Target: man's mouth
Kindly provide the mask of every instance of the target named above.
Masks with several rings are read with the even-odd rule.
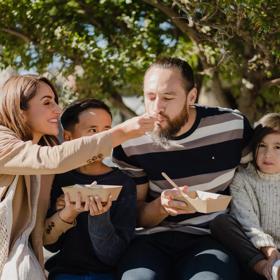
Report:
[[[157,115],[157,120],[158,122],[162,122],[167,120],[167,117],[161,114]]]
[[[161,123],[165,121],[165,119],[163,118],[158,118],[157,121],[159,123]]]

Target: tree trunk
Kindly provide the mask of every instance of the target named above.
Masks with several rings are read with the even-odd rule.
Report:
[[[116,93],[114,94],[112,94],[109,98],[109,100],[113,107],[118,108],[118,111],[119,109],[121,115],[126,119],[132,118],[132,117],[136,116],[136,113],[124,104],[122,99],[120,95]]]
[[[240,95],[237,99],[238,107],[239,111],[240,111],[248,118],[252,125],[257,118],[257,109],[255,100],[256,98],[256,94],[254,88],[253,90],[249,89],[244,86],[240,89],[241,91]]]
[[[226,97],[226,95],[222,86],[217,72],[215,72],[210,82],[209,81],[209,86],[205,85],[201,87],[199,98],[199,103],[205,105],[212,106],[231,107],[231,105],[229,101]]]

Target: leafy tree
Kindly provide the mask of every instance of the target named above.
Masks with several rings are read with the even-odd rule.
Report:
[[[270,0],[239,0],[231,1],[227,0],[195,1],[182,0],[172,1],[165,1],[145,0],[145,2],[162,11],[185,36],[191,39],[193,51],[197,53],[199,58],[198,69],[204,77],[205,85],[211,87],[210,94],[215,94],[219,103],[226,106],[237,107],[249,116],[251,120],[268,111],[280,111],[280,94],[279,90],[280,78],[279,62],[280,58],[280,2]],[[187,55],[180,43],[181,55]]]
[[[71,1],[39,0],[35,1],[23,0],[17,1],[5,0],[0,3],[0,22],[1,62],[2,68],[12,64],[15,68],[34,69],[38,72],[44,72],[50,64],[59,70],[57,71],[65,76],[72,74],[77,77],[76,89],[81,97],[88,96],[95,96],[104,98],[114,105],[120,108],[125,116],[130,116],[134,113],[122,103],[121,96],[139,94],[141,90],[141,77],[145,66],[159,54],[166,51],[167,47],[161,36],[170,37],[174,27],[162,28],[161,24],[166,22],[166,17],[159,12],[155,13],[154,8],[139,1],[133,4],[128,1],[89,1],[83,0]]]
[[[266,0],[242,0],[237,1],[201,0],[192,1],[184,0],[171,1],[147,0],[140,1],[124,0],[31,0],[0,0],[0,66],[4,68],[10,65],[18,69],[30,69],[42,73],[48,69],[55,77],[60,76],[71,78],[75,82],[68,82],[80,97],[93,96],[105,99],[115,107],[120,109],[124,117],[129,117],[134,113],[124,105],[121,97],[140,94],[143,72],[147,65],[160,55],[174,55],[187,59],[198,72],[198,85],[204,96],[212,96],[220,105],[238,108],[253,120],[265,112],[280,109],[280,98],[279,93],[280,75],[279,71],[280,46],[279,19],[280,11],[278,1]],[[69,91],[62,91],[64,99],[73,98]]]

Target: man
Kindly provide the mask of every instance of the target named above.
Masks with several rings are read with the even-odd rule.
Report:
[[[207,107],[196,105],[197,93],[195,86],[192,69],[185,61],[175,58],[163,58],[152,64],[145,73],[144,82],[144,96],[145,106],[148,113],[157,115],[157,124],[153,133],[127,142],[115,149],[113,153],[114,161],[125,171],[133,177],[137,185],[138,215],[138,225],[144,228],[131,245],[119,268],[119,277],[123,279],[208,279],[239,279],[239,271],[234,259],[227,253],[223,247],[211,238],[208,227],[209,222],[220,213],[203,214],[197,213],[183,202],[177,200],[179,193],[162,177],[161,172],[165,172],[170,177],[179,185],[187,185],[183,191],[200,190],[221,193],[227,193],[229,184],[242,157],[246,155],[245,149],[249,142],[252,132],[250,125],[247,120],[238,112],[228,109]]]
[[[57,253],[46,262],[46,268],[49,272],[49,279],[61,280],[68,279],[109,280],[113,279],[112,273],[118,260],[125,250],[134,235],[134,231],[136,219],[136,186],[132,179],[118,169],[106,166],[102,161],[102,154],[88,161],[88,164],[72,171],[56,175],[53,184],[50,207],[44,235],[44,242],[47,249]],[[112,116],[108,106],[101,101],[94,99],[87,99],[74,102],[65,109],[61,117],[61,122],[64,129],[64,137],[66,141],[95,134],[110,129],[112,124]],[[62,187],[77,184],[90,184],[95,181],[99,184],[110,185],[122,185],[123,187],[117,200],[112,202],[110,195],[106,204],[98,196],[88,197],[86,203],[81,203],[81,197],[77,197],[76,203],[71,203],[68,194],[61,202]]]

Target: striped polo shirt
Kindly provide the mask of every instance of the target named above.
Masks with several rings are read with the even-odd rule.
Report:
[[[196,119],[191,129],[182,135],[175,137],[170,140],[171,145],[167,150],[154,142],[150,135],[146,135],[126,142],[114,149],[113,154],[113,160],[120,168],[134,179],[137,184],[149,183],[149,196],[146,201],[150,201],[159,196],[162,191],[173,187],[162,177],[161,172],[164,172],[180,186],[187,185],[191,191],[198,190],[219,193],[227,193],[229,184],[232,180],[236,168],[239,164],[242,158],[249,154],[248,146],[252,135],[252,129],[247,119],[239,112],[234,110],[217,107],[208,107],[199,105],[195,105],[197,114]],[[150,232],[155,232],[167,230],[178,230],[193,233],[201,234],[209,232],[208,227],[208,222],[220,213],[213,213],[209,214],[195,213],[196,214],[179,215],[175,217],[168,216],[159,226],[147,230]]]

